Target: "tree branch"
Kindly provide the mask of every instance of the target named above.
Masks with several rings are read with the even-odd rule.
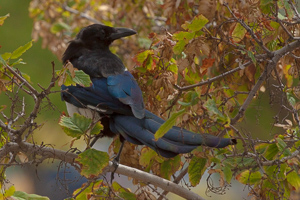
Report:
[[[176,184],[172,182],[157,176],[145,172],[140,170],[119,164],[119,165],[115,173],[121,174],[141,181],[148,184],[152,184],[161,188],[164,190],[171,192],[180,196],[186,199],[193,199],[204,200],[204,198],[183,187]],[[17,143],[11,142],[4,145],[0,150],[0,160],[6,157],[7,154],[11,153],[15,154],[19,152],[22,152],[26,154],[32,154],[41,156],[45,159],[50,158],[57,159],[69,163],[73,165],[75,164],[75,160],[78,156],[77,154],[60,150],[45,146],[41,146],[25,142],[21,142],[20,145]],[[109,166],[102,171],[107,172],[112,172],[116,169],[112,162],[109,162]]]

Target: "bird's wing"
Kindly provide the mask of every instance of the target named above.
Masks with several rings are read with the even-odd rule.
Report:
[[[68,86],[62,85],[62,91],[61,95],[63,100],[77,107],[82,108],[87,108],[106,114],[118,113],[126,115],[133,115],[130,106],[127,105],[121,102],[118,98],[114,96],[108,91],[107,80],[106,78],[93,78],[91,83],[93,83],[91,87],[83,87],[79,85],[73,86]]]
[[[144,118],[145,114],[145,110],[142,96],[142,92],[140,88],[132,75],[127,71],[126,71],[122,74],[121,74],[113,76],[109,76],[107,79],[108,90],[110,94],[114,97],[118,99],[123,103],[130,106],[133,113],[135,117],[140,119]]]

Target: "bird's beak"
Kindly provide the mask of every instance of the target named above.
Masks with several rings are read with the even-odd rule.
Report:
[[[127,28],[114,28],[115,30],[116,31],[109,36],[109,37],[111,40],[115,40],[120,38],[128,36],[133,35],[137,33],[135,30]]]

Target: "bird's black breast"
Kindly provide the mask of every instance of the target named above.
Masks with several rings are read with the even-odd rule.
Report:
[[[75,67],[81,70],[82,70],[93,78],[94,77],[106,77],[106,78],[111,75],[115,75],[124,73],[125,69],[125,67],[120,59],[115,55],[110,52],[102,52],[88,51],[76,59],[72,60],[71,61],[74,66]]]

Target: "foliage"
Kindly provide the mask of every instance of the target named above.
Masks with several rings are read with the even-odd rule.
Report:
[[[133,73],[144,93],[145,104],[148,109],[168,120],[156,133],[155,138],[162,137],[165,132],[175,124],[193,131],[228,137],[237,137],[239,144],[235,147],[229,147],[222,149],[210,149],[200,146],[190,154],[168,159],[163,158],[147,147],[140,149],[131,144],[126,144],[120,162],[178,183],[187,172],[191,186],[198,185],[206,169],[210,178],[214,175],[220,175],[219,185],[208,184],[208,190],[223,194],[233,178],[241,183],[248,186],[252,197],[258,199],[288,199],[292,191],[299,189],[300,185],[299,166],[299,107],[300,89],[299,83],[300,35],[299,28],[300,16],[293,0],[264,1],[229,1],[223,4],[219,1],[166,0],[162,1],[140,0],[136,1],[78,0],[31,0],[30,15],[34,20],[33,39],[43,38],[43,47],[47,47],[60,58],[67,44],[83,26],[97,22],[113,26],[133,27],[139,34],[128,39],[114,42],[111,50],[121,56],[126,66]],[[39,126],[34,121],[41,109],[40,105],[42,101],[49,101],[48,97],[55,82],[59,84],[78,84],[89,86],[91,81],[82,71],[78,71],[68,64],[60,71],[54,72],[48,88],[43,88],[40,93],[31,85],[29,76],[14,67],[22,63],[21,55],[33,45],[31,41],[11,52],[2,53],[0,57],[0,92],[10,95],[12,100],[10,116],[2,115],[0,122],[1,143],[0,156],[2,165],[1,172],[3,181],[6,168],[14,163],[18,150],[10,148],[13,143],[26,146],[24,142],[33,142],[28,139]],[[145,189],[134,193],[115,182],[111,185],[101,180],[97,180],[109,163],[109,155],[90,148],[91,142],[103,128],[101,124],[77,114],[72,117],[62,116],[59,123],[67,134],[72,137],[73,141],[84,138],[88,149],[71,162],[90,181],[74,192],[72,199],[89,199],[96,196],[131,199],[147,197],[156,198]],[[254,139],[253,130],[244,131],[242,122],[246,111],[251,110],[250,103],[264,95],[269,93],[269,103],[275,111],[273,127],[279,127],[281,131],[268,140]],[[18,97],[20,89],[36,103],[30,114],[24,114],[25,102]],[[109,150],[114,153],[120,142],[116,139]],[[32,158],[31,164],[40,163],[45,157]],[[10,188],[3,193],[9,196],[14,195]],[[0,17],[1,26],[9,15]],[[141,187],[146,188],[147,185],[132,180]],[[0,112],[10,106],[1,104]],[[183,163],[188,163],[188,168]]]

